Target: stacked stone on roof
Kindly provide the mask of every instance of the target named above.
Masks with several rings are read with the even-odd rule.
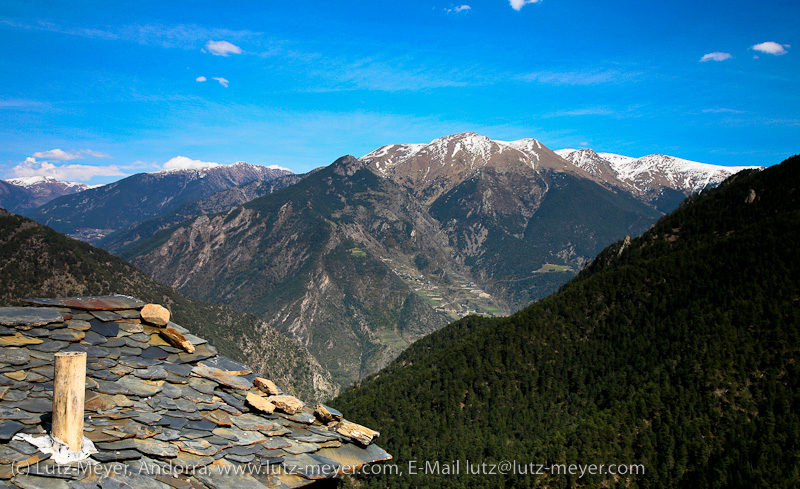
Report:
[[[135,487],[158,489],[180,488],[213,489],[245,487],[254,489],[300,487],[364,465],[392,458],[372,441],[379,433],[343,419],[340,412],[326,406],[310,407],[282,391],[264,375],[261,379],[247,366],[219,354],[212,345],[169,320],[169,312],[125,296],[25,300],[29,306],[0,308],[0,487],[31,487],[96,489]],[[17,434],[45,436],[50,430],[55,352],[78,351],[87,352],[85,434],[99,451],[81,466],[58,465]]]

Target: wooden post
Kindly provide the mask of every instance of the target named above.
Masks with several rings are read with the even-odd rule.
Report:
[[[84,414],[86,363],[86,352],[60,352],[55,354],[55,372],[53,398],[52,429],[52,436],[69,446],[70,451],[80,451],[82,447]]]

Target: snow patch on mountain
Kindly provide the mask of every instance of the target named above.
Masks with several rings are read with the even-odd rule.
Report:
[[[78,182],[67,182],[58,180],[52,177],[42,176],[30,176],[28,177],[21,177],[4,180],[7,182],[22,187],[30,189],[30,188],[45,185],[56,184],[62,186],[66,189],[74,189],[77,191],[89,188],[91,187],[86,184]]]

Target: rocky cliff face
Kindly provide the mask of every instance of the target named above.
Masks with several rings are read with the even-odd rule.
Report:
[[[393,271],[386,258],[410,262],[421,251],[434,263],[446,264],[449,255],[442,249],[447,240],[437,231],[435,222],[397,184],[382,180],[351,157],[341,159],[281,193],[267,196],[221,214],[200,217],[173,230],[162,242],[152,243],[153,248],[134,260],[157,279],[164,281],[193,296],[221,302],[261,316],[270,325],[302,342],[343,385],[379,369],[417,338],[446,324],[450,317],[435,310]]]

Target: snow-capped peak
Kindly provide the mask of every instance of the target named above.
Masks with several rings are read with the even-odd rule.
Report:
[[[65,188],[72,188],[81,189],[88,188],[90,185],[78,182],[67,182],[58,180],[52,177],[44,176],[31,176],[27,177],[20,177],[8,179],[6,181],[15,185],[26,188],[29,188],[46,184],[57,184],[62,186]]]

